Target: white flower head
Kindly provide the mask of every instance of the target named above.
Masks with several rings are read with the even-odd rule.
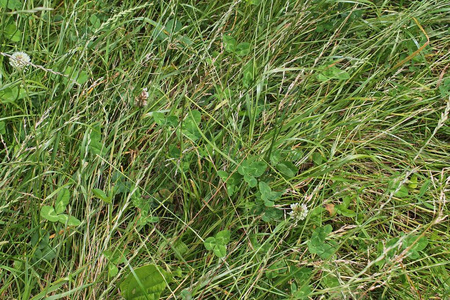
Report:
[[[147,104],[147,100],[149,97],[148,89],[147,88],[143,88],[141,93],[135,98],[135,104],[140,107],[145,107]]]
[[[10,65],[14,68],[18,70],[21,70],[27,67],[27,66],[31,61],[29,55],[23,52],[14,52],[11,56],[9,60]]]
[[[146,88],[144,88],[141,93],[141,95],[142,99],[147,100],[149,96],[148,89]]]
[[[297,222],[305,219],[308,213],[308,209],[306,204],[295,203],[290,205],[291,211],[292,212],[289,212],[290,217],[294,219]]]

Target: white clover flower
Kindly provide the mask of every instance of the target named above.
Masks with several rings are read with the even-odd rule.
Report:
[[[9,60],[10,65],[14,68],[18,70],[21,70],[27,67],[28,63],[32,62],[29,56],[29,55],[23,52],[14,52],[11,56]]]
[[[306,204],[295,203],[290,205],[291,211],[292,212],[289,212],[290,217],[294,219],[297,222],[305,219],[308,213],[308,209]]]
[[[135,98],[135,104],[140,107],[145,107],[147,104],[147,100],[149,97],[148,89],[147,88],[143,88],[142,92]]]
[[[148,89],[146,88],[145,87],[142,91],[141,95],[142,99],[147,100],[149,96]]]

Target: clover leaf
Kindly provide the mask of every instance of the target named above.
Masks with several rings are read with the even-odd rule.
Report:
[[[51,222],[59,222],[67,226],[77,226],[81,224],[81,221],[74,217],[61,213],[65,211],[65,210],[70,198],[70,193],[68,189],[64,188],[58,195],[56,200],[55,207],[45,205],[41,208],[40,215],[43,218]]]
[[[314,231],[310,241],[308,243],[308,250],[313,254],[317,254],[320,258],[324,259],[328,259],[333,255],[336,250],[335,243],[332,242],[328,243],[325,241],[328,234],[332,232],[332,226],[328,224],[327,226],[319,227]]]
[[[254,187],[258,184],[256,178],[261,176],[265,171],[267,167],[266,163],[262,161],[255,161],[254,159],[250,158],[251,159],[244,160],[240,166],[238,168],[238,173],[244,176],[244,180],[248,183],[250,187]]]
[[[59,219],[59,218],[55,211],[53,207],[49,206],[43,206],[41,209],[40,213],[41,217],[46,219],[49,221],[53,222],[57,222]]]
[[[406,248],[411,247],[409,250],[407,255],[412,259],[416,259],[420,258],[419,250],[420,251],[424,250],[427,247],[428,243],[428,239],[425,237],[421,237],[419,238],[415,235],[411,235],[407,237],[406,237],[402,245],[403,249],[408,249]]]
[[[57,199],[55,205],[55,210],[57,214],[59,214],[65,211],[70,199],[70,191],[66,188],[65,188],[58,194]]]
[[[204,245],[206,249],[210,251],[212,250],[213,252],[217,257],[222,258],[226,256],[227,246],[227,245],[230,240],[231,235],[230,231],[226,230],[223,230],[218,233],[213,237],[209,237],[204,241]]]
[[[274,205],[274,201],[280,198],[280,196],[284,193],[282,192],[274,192],[266,182],[261,181],[260,183],[259,181],[259,190],[261,194],[261,199],[263,200],[266,207],[271,207]]]
[[[123,297],[128,300],[132,299],[136,300],[141,299],[150,299],[155,300],[160,299],[160,296],[166,287],[172,280],[172,275],[168,272],[155,265],[147,265],[136,269],[131,274],[130,273],[120,285],[120,290]]]

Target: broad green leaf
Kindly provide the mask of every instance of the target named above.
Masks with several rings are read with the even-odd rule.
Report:
[[[398,242],[399,238],[391,238],[386,244],[386,249],[393,247],[397,242]],[[386,253],[386,257],[391,258],[393,257],[395,253],[398,249],[399,246],[398,246],[391,249]]]
[[[0,135],[5,134],[6,134],[6,128],[5,123],[4,121],[0,121]]]
[[[147,224],[148,223],[158,223],[160,220],[160,218],[156,216],[149,216],[145,218]]]
[[[306,299],[304,300],[309,299],[308,295],[309,296],[311,292],[311,289],[309,283],[308,285],[304,285],[298,290],[294,293],[295,300],[296,299],[302,299],[300,300]]]
[[[247,3],[254,5],[258,5],[260,4],[262,0],[246,0]]]
[[[292,162],[286,161],[282,161],[276,165],[276,169],[286,178],[288,179],[292,178],[297,175],[298,169]]]
[[[88,75],[85,71],[81,70],[73,70],[75,69],[71,66],[67,66],[64,71],[64,74],[68,76],[70,76],[71,79],[81,85],[85,83],[88,79]],[[67,77],[63,77],[63,80],[65,84],[71,83],[69,79]]]
[[[170,158],[175,158],[177,159],[181,157],[181,151],[176,145],[172,144],[170,146],[169,144],[169,149],[168,154]]]
[[[228,35],[224,35],[223,38],[224,47],[227,52],[229,52],[234,53],[236,49],[237,43],[237,42],[234,38],[234,37]]]
[[[233,185],[227,185],[227,193],[229,197],[230,195],[230,197],[237,191],[237,187]]]
[[[183,26],[181,22],[175,19],[171,19],[166,23],[165,27],[168,33],[173,34],[179,32],[182,28]]]
[[[324,272],[322,275],[321,282],[325,287],[331,288],[336,287],[340,285],[338,278],[337,278],[333,275],[329,273]]]
[[[13,87],[8,87],[1,90],[0,91],[0,103],[11,103],[21,99],[25,98],[27,94],[25,89],[20,89],[19,87],[15,86]]]
[[[338,69],[337,67],[333,67],[332,69],[331,67],[332,76],[333,76],[332,78],[340,80],[346,80],[350,78],[350,77],[349,73],[343,70]]]
[[[445,97],[450,94],[450,77],[445,79],[440,83],[439,90],[442,97]]]
[[[221,258],[226,256],[226,245],[230,240],[231,235],[230,231],[226,230],[223,230],[216,234],[215,237],[211,237],[207,238],[204,242],[204,245],[207,250],[212,250],[217,257]]]
[[[423,197],[428,190],[429,186],[431,182],[428,178],[423,184],[420,189],[419,191],[419,195],[417,196],[422,197]]]
[[[0,8],[6,8],[14,10],[17,10],[22,8],[22,4],[20,1],[16,0],[0,0]]]
[[[226,249],[227,251],[226,245],[218,244],[213,248],[214,255],[215,254],[217,257],[222,258],[226,256]]]
[[[101,155],[104,150],[104,148],[102,142],[101,128],[98,124],[94,124],[94,125],[89,135],[90,140],[89,143],[89,148],[93,153],[97,155]]]
[[[343,201],[342,205],[346,208],[348,208],[351,202],[351,197],[347,196],[345,196],[343,197]]]
[[[56,213],[53,207],[49,206],[44,206],[41,208],[40,215],[41,217],[52,222],[56,222],[59,220],[59,216]]]
[[[106,194],[103,190],[99,189],[93,189],[93,191],[94,195],[106,203],[112,203],[112,199],[106,195]]]
[[[192,110],[189,115],[189,116],[196,124],[200,124],[201,120],[201,113],[197,110]]]
[[[417,174],[413,174],[410,179],[408,185],[408,187],[412,189],[416,189],[418,186],[418,178]]]
[[[270,187],[266,182],[260,181],[259,184],[259,190],[261,193],[261,198],[264,200],[270,199],[269,198],[272,191]]]
[[[183,289],[185,290],[181,291],[180,295],[182,300],[191,300],[193,299],[192,294],[188,289]]]
[[[334,254],[335,250],[331,245],[324,243],[320,245],[312,245],[308,244],[308,248],[311,253],[319,254],[318,255],[319,257],[323,259],[327,259],[331,257]]]
[[[79,226],[81,223],[82,222],[73,216],[69,216],[69,219],[67,223],[67,226]]]
[[[202,136],[201,135],[198,128],[201,121],[201,113],[196,110],[192,110],[184,121],[182,127],[183,134],[187,136],[190,139],[194,141],[200,138]]]
[[[230,231],[228,230],[223,230],[216,234],[215,239],[216,237],[216,242],[219,244],[225,245],[230,241],[231,235]]]
[[[341,205],[336,205],[335,208],[337,212],[344,216],[352,218],[356,216],[356,212],[345,207],[345,205],[339,204]]]
[[[246,42],[242,42],[244,43],[241,43],[236,46],[235,53],[240,56],[244,56],[249,54],[251,49],[251,47],[250,43]]]
[[[69,216],[66,214],[59,214],[58,217],[58,221],[63,224],[66,224],[67,220],[68,222]]]
[[[161,294],[169,283],[172,281],[172,276],[167,272],[155,265],[147,265],[136,269],[126,277],[126,278],[120,285],[121,295],[127,300],[142,300],[146,299],[151,300],[159,300]]]
[[[6,25],[4,29],[5,36],[13,42],[18,42],[20,41],[22,37],[22,33],[21,31],[17,29],[16,25],[13,23],[9,23],[11,24]]]
[[[280,149],[276,149],[271,152],[270,158],[270,162],[275,165],[281,162],[281,161],[283,157],[282,153]]]
[[[76,80],[77,83],[81,85],[87,82],[89,78],[89,76],[86,71],[81,71],[78,75],[75,80]]]
[[[92,26],[96,29],[98,29],[101,25],[101,21],[96,14],[92,14],[89,18],[89,20]]]
[[[220,171],[217,171],[217,174],[224,182],[228,177],[229,176],[227,172],[222,170],[218,170]]]
[[[155,122],[156,123],[161,126],[165,125],[166,121],[166,119],[164,113],[158,112],[154,112],[153,111],[152,116]]]
[[[173,245],[173,249],[175,252],[176,256],[182,259],[184,254],[186,254],[189,250],[188,246],[182,241],[179,238]]]
[[[58,217],[59,218],[58,221],[63,224],[69,226],[79,226],[81,223],[81,221],[76,218],[72,216],[69,216],[65,214],[59,214]]]
[[[119,270],[118,271],[118,267],[114,264],[110,263],[108,265],[108,276],[111,278],[117,275]]]
[[[324,241],[326,238],[328,234],[332,232],[332,226],[329,224],[326,225],[322,227],[317,228],[313,234],[313,238],[316,236],[319,240]]]
[[[395,196],[401,198],[407,197],[409,193],[408,188],[404,185],[402,185],[399,190],[395,193]]]
[[[274,201],[280,198],[280,196],[284,193],[282,192],[275,192],[271,190],[270,186],[266,183],[261,181],[259,184],[259,188],[261,195],[261,199],[265,202],[265,206],[270,207],[272,207],[274,204],[273,200]]]
[[[283,212],[279,209],[272,207],[266,207],[264,210],[264,215],[263,213],[262,220],[265,222],[270,222],[278,220],[282,218],[283,216]]]
[[[307,242],[309,253],[318,254],[322,259],[327,259],[333,255],[336,249],[331,245],[325,241],[327,236],[332,230],[332,226],[328,224],[328,225],[321,227],[316,228],[312,235],[311,240]]]
[[[257,182],[256,178],[252,177],[254,176],[244,175],[244,179],[248,184],[251,187],[256,187],[257,183]]]
[[[330,79],[345,80],[349,79],[350,77],[349,73],[343,70],[341,70],[335,66],[327,67],[329,66],[325,66],[320,68],[319,67],[319,72],[316,76],[319,81],[324,82],[330,80]]]
[[[190,46],[194,44],[192,43],[194,43],[192,39],[191,39],[187,36],[184,35],[180,37],[179,40],[181,43],[187,46]]]
[[[419,238],[419,237],[415,235],[411,235],[407,237],[406,237],[401,248],[406,249],[411,246],[413,246],[409,249],[408,254],[408,256],[412,259],[418,259],[420,256],[419,251],[423,250],[427,247],[428,243],[428,239],[424,236]]]
[[[264,174],[265,171],[267,167],[267,164],[265,162],[261,161],[257,162],[252,163],[252,167],[255,168],[255,171],[253,175],[255,177],[259,177]]]
[[[173,115],[168,115],[170,116],[167,116],[166,120],[166,124],[169,126],[173,127],[177,127],[179,123],[179,120],[177,116]]]
[[[205,238],[204,245],[207,250],[213,250],[217,243],[216,244],[216,240],[215,237],[208,237],[206,240]]]
[[[246,65],[243,69],[243,83],[244,87],[250,87],[254,80],[255,74],[255,68],[253,64],[253,60],[246,64]]]
[[[266,270],[265,275],[268,279],[273,279],[277,277],[282,274],[285,274],[288,270],[286,264],[284,260],[281,260],[273,264]]]
[[[70,200],[70,192],[67,188],[63,188],[58,194],[57,199],[55,205],[55,210],[57,214],[63,213],[66,209],[66,207],[68,204]]]
[[[315,164],[316,165],[321,165],[323,161],[323,157],[320,152],[314,152],[312,156],[313,161]]]
[[[168,38],[168,32],[166,27],[159,23],[154,22],[156,23],[153,24],[155,27],[152,32],[152,37],[157,40],[162,41]]]
[[[254,159],[248,159],[244,161],[243,161],[239,167],[238,168],[238,172],[242,175],[246,175],[254,177],[260,177],[265,171],[267,167],[266,163],[262,161],[254,161]]]
[[[307,283],[309,284],[311,276],[312,276],[312,269],[307,267],[303,267],[301,268],[294,266],[291,265],[290,268],[290,275],[300,284]]]
[[[324,82],[328,80],[329,78],[322,74],[318,74],[317,77],[317,78],[319,81]]]

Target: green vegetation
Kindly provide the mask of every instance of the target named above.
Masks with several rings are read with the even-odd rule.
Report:
[[[450,295],[450,224],[448,219],[450,190],[450,67],[450,14],[448,1],[311,0],[171,1],[38,1],[0,0],[0,299],[448,299]]]

